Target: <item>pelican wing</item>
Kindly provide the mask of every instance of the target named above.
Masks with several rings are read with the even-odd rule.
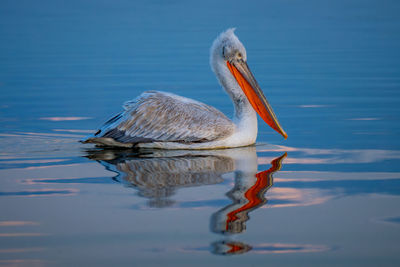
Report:
[[[196,142],[203,142],[217,140],[232,134],[235,126],[224,114],[212,107],[200,102],[168,93],[155,91],[145,92],[135,99],[124,104],[124,111],[120,113],[105,123],[105,125],[93,136],[86,141],[89,142],[94,142],[98,139],[111,138],[117,142],[129,144],[129,143],[160,142],[183,142],[187,143]]]

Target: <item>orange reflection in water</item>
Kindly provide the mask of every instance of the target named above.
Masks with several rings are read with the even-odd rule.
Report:
[[[256,254],[278,254],[301,253],[312,253],[326,251],[330,249],[330,247],[323,245],[304,244],[278,243],[262,243],[251,246],[239,241],[227,241],[223,241],[215,242],[211,244],[211,249],[212,253],[219,255],[235,255],[242,254],[246,253],[250,251]]]
[[[232,211],[227,214],[226,231],[230,230],[229,229],[229,225],[234,221],[238,220],[238,214],[242,212],[247,213],[256,208],[260,206],[266,202],[264,195],[267,190],[272,186],[273,182],[272,174],[281,169],[283,159],[287,156],[287,152],[281,156],[275,159],[271,163],[272,167],[265,171],[255,174],[256,179],[257,179],[253,186],[248,189],[244,194],[245,198],[249,201],[246,204]]]
[[[256,169],[239,170],[235,172],[235,184],[232,190],[231,190],[226,194],[232,201],[232,203],[213,214],[211,218],[211,230],[216,233],[231,234],[240,233],[244,231],[246,227],[245,223],[249,220],[248,213],[253,210],[262,206],[267,201],[263,194],[273,185],[273,174],[281,169],[283,159],[287,157],[287,153],[284,153],[283,155],[271,161],[271,168],[262,172],[256,173]]]

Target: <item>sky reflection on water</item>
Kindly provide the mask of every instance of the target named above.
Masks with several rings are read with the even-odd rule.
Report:
[[[3,0],[0,7],[0,266],[15,266],[137,265],[150,266],[263,266],[398,266],[400,261],[399,207],[400,183],[400,54],[400,3],[394,0],[282,1],[179,1],[76,1],[15,1]],[[206,102],[230,116],[233,107],[209,68],[209,47],[217,34],[228,27],[237,27],[237,34],[247,48],[248,63],[289,137],[285,141],[260,120],[257,146],[238,150],[196,152],[130,151],[100,151],[76,142],[121,109],[121,104],[147,90],[163,90]],[[273,183],[258,200],[267,202],[243,216],[246,230],[236,234],[221,234],[230,212],[248,204],[246,193],[255,183],[255,174],[270,169],[272,161],[285,154],[281,169],[273,174]]]
[[[144,253],[171,254],[183,252],[195,255],[202,255],[206,252],[222,255],[252,255],[320,253],[334,253],[342,246],[324,239],[293,238],[276,239],[276,231],[283,233],[289,229],[273,222],[276,242],[268,242],[269,238],[259,239],[267,233],[259,225],[264,219],[258,217],[266,217],[267,221],[271,220],[275,209],[281,209],[318,206],[329,204],[325,208],[337,216],[342,213],[334,207],[329,208],[330,202],[357,197],[379,200],[375,205],[391,196],[398,197],[400,193],[400,175],[395,172],[376,171],[372,172],[313,171],[311,166],[342,164],[347,157],[352,165],[378,164],[391,158],[397,158],[397,154],[392,151],[379,150],[380,154],[361,150],[319,150],[268,145],[260,145],[256,147],[210,151],[167,151],[151,150],[143,151],[88,149],[81,154],[87,158],[75,159],[75,163],[67,164],[69,159],[42,159],[35,161],[18,159],[14,168],[0,168],[1,177],[9,176],[9,182],[3,178],[4,187],[0,193],[0,198],[12,203],[17,196],[25,199],[40,198],[39,203],[45,201],[47,207],[49,199],[71,197],[78,199],[74,213],[83,213],[87,208],[80,206],[81,199],[103,198],[98,194],[104,194],[115,204],[115,198],[120,199],[118,206],[123,212],[122,219],[130,213],[143,215],[143,224],[148,216],[158,218],[162,213],[160,209],[171,210],[165,214],[179,218],[176,224],[183,224],[196,233],[210,224],[210,231],[217,233],[198,243],[202,238],[196,238],[198,246],[184,242],[186,238],[174,241],[167,239],[174,245],[169,248],[161,247],[157,243],[141,244],[136,248]],[[52,226],[53,231],[32,232],[20,227],[21,231],[11,231],[0,237],[5,240],[18,238],[42,240],[42,244],[53,244],[51,235],[63,239],[67,238]],[[270,168],[269,173],[279,170],[271,167],[271,162],[282,161],[282,169],[272,177],[264,177],[265,187],[259,189],[259,201],[249,201],[250,197],[257,180],[255,175]],[[231,213],[243,208],[245,212],[239,221],[242,226],[234,235],[220,236],[226,229]],[[19,254],[42,253],[47,258],[52,249],[45,245],[38,248],[4,248],[3,255]],[[41,225],[50,223],[31,213],[30,217],[23,216],[19,219],[30,219],[35,218],[34,222],[13,224],[11,219],[2,222],[4,226],[33,225],[41,229],[47,229]],[[371,223],[376,227],[384,221],[396,226],[396,213],[383,213],[379,215],[373,215]],[[165,235],[164,231],[171,227],[160,221],[152,224],[161,236]],[[183,216],[194,216],[193,212],[203,214],[204,218],[195,222]],[[326,155],[340,160],[336,163],[322,160]],[[59,144],[74,140],[61,134]],[[311,170],[296,171],[296,166],[308,165]],[[53,201],[51,211],[66,200]],[[104,219],[100,212],[88,221]],[[123,239],[114,233],[116,241],[124,243]],[[347,226],[356,229],[359,225],[355,222]],[[150,233],[138,227],[134,232]],[[278,212],[282,218],[289,218],[291,212],[285,215]],[[248,212],[257,207],[260,209],[252,212],[249,218]],[[6,167],[12,159],[3,160]],[[41,139],[45,135],[37,134],[35,138]],[[316,224],[316,229],[326,227]],[[85,236],[91,232],[85,229]],[[112,190],[111,185],[119,186]],[[289,155],[281,154],[286,150]],[[71,243],[82,242],[78,239]],[[44,223],[32,223],[39,220]],[[186,230],[174,230],[182,233]],[[91,240],[88,246],[94,246]],[[152,211],[153,215],[145,214]],[[17,187],[19,191],[12,190]]]

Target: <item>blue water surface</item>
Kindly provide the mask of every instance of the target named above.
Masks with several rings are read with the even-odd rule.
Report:
[[[400,262],[400,57],[400,3],[394,0],[282,1],[123,1],[59,1],[14,1],[2,0],[0,8],[0,265],[13,266],[267,266],[398,266]],[[247,49],[248,63],[288,136],[287,141],[260,120],[257,145],[253,147],[219,151],[186,152],[98,150],[77,142],[121,110],[121,104],[147,90],[167,91],[208,103],[231,117],[233,110],[230,100],[220,87],[209,66],[209,49],[217,34],[230,27],[236,27],[236,33]]]

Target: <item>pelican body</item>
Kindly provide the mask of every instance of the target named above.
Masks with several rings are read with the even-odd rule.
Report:
[[[206,104],[170,93],[157,91],[146,91],[133,100],[126,102],[123,106],[124,110],[106,122],[96,133],[85,138],[82,143],[92,143],[102,146],[159,148],[164,149],[210,149],[240,147],[254,144],[257,136],[257,112],[263,120],[286,139],[287,135],[280,125],[271,107],[247,65],[247,56],[245,48],[234,33],[234,29],[229,29],[220,34],[213,43],[210,52],[210,65],[221,85],[233,101],[234,107],[234,115],[232,120],[228,119],[222,112]]]

